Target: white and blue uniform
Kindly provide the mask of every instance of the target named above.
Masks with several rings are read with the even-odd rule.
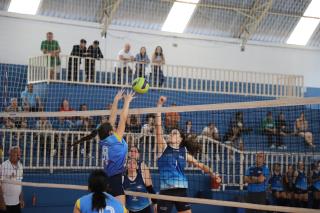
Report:
[[[305,191],[308,189],[307,178],[304,172],[305,171],[298,171],[298,176],[296,177],[295,186],[296,189],[300,191],[298,192]]]
[[[102,149],[102,157],[104,164],[104,169],[109,178],[110,177],[118,174],[122,174],[125,170],[126,157],[127,155],[128,150],[128,146],[125,140],[120,138],[115,132],[114,134],[110,136],[105,139],[100,141],[100,145]]]
[[[314,171],[312,177],[311,177],[313,181],[312,187],[314,191],[320,191],[320,171]],[[314,181],[315,180],[317,181]]]
[[[151,205],[151,203],[150,199],[142,197],[130,196],[126,196],[126,207],[129,211],[133,212],[137,212],[142,210],[146,208]],[[131,191],[147,193],[147,190],[142,176],[141,171],[136,173],[138,174],[134,180],[130,180],[128,176],[127,175],[124,177],[124,181],[123,183],[124,189]]]
[[[92,210],[92,201],[93,193],[90,193],[90,194],[83,196],[76,201],[76,206],[80,211],[82,213],[127,213],[127,211],[117,199],[110,195],[106,193],[104,193],[106,196],[106,206],[104,210],[103,208],[103,211]]]
[[[158,159],[158,165],[160,176],[160,189],[163,190],[175,188],[188,188],[188,182],[186,177],[184,173],[184,169],[186,166],[186,161],[187,151],[185,147],[181,147],[177,149],[167,146],[160,157]]]
[[[284,191],[283,178],[281,174],[276,175],[275,173],[270,179],[269,182],[271,185],[271,187],[272,191],[279,192],[280,192]]]

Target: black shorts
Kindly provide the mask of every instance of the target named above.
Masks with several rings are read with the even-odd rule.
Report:
[[[171,201],[163,200],[159,200],[158,203],[157,207],[158,213],[171,213],[174,204],[177,210],[178,211],[184,211],[192,209],[190,203],[182,202]],[[165,195],[183,197],[187,197],[187,189],[185,188],[176,188],[174,189],[162,190],[160,191],[160,195]]]
[[[121,195],[125,195],[122,183],[122,174],[118,174],[113,176],[108,177],[108,180],[109,190],[108,190],[111,195],[115,197]]]
[[[135,212],[129,211],[129,213],[151,213],[152,212],[151,209],[151,205],[139,211]]]
[[[294,193],[297,194],[304,194],[308,193],[308,190],[300,189],[295,187]]]

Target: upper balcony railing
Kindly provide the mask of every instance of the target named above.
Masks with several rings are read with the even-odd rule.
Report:
[[[123,62],[115,60],[105,59],[98,60],[90,58],[82,58],[75,56],[62,55],[58,58],[45,55],[40,56],[29,58],[28,71],[28,83],[47,82],[52,82],[103,85],[126,87],[130,87],[133,80],[137,77],[144,77],[149,81],[151,89],[158,89],[191,92],[201,92],[225,94],[277,97],[303,97],[304,87],[304,81],[303,76],[297,75],[291,75],[230,70],[182,66],[176,66],[164,64],[147,64],[135,62]]]

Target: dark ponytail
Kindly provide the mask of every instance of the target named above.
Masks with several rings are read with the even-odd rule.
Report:
[[[190,155],[195,156],[202,151],[202,147],[199,142],[198,144],[197,137],[198,136],[187,134],[181,134],[182,140],[182,141],[180,145],[181,146],[187,147],[186,148],[189,154],[192,154]]]
[[[89,190],[93,193],[92,200],[92,211],[96,210],[97,211],[106,207],[106,201],[107,195],[103,192],[106,192],[108,187],[107,178],[107,176],[103,170],[97,170],[95,171],[94,171],[90,174],[88,184]]]

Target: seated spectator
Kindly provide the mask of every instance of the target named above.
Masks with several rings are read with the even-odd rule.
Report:
[[[275,145],[273,141],[273,136],[277,135],[276,134],[276,129],[275,122],[273,120],[272,112],[268,111],[270,112],[267,112],[267,117],[263,120],[262,125],[262,130],[263,134],[267,136],[268,142],[269,147],[272,149],[276,148],[275,147]]]
[[[192,122],[193,121],[190,120],[186,121],[185,131],[184,129],[184,131],[187,137],[191,136],[195,136],[195,133],[192,127]]]
[[[43,109],[43,105],[42,105],[40,97],[37,93],[33,91],[33,84],[28,83],[26,90],[21,93],[22,105],[25,110],[25,107],[27,111],[34,112],[38,111]]]
[[[153,69],[153,73],[152,71],[151,78],[153,83],[152,86],[157,87],[161,87],[163,84],[164,80],[164,76],[162,66],[163,65],[165,64],[165,59],[162,48],[161,46],[157,46],[154,53],[152,57]]]
[[[230,121],[229,127],[224,137],[224,141],[228,144],[229,143],[233,146],[234,146],[240,149],[240,150],[244,150],[244,146],[242,136],[243,133],[246,133],[252,131],[252,129],[250,128],[246,128],[244,123],[243,114],[242,112],[236,112],[235,117],[235,118]]]
[[[109,120],[110,115],[104,115],[106,116],[101,116],[100,119],[100,124],[102,124],[108,122]],[[112,106],[112,104],[107,104],[106,109],[107,110],[111,110]]]
[[[299,161],[296,168],[297,168],[293,175],[294,190],[295,196],[296,202],[295,200],[296,207],[308,208],[308,185],[307,174],[306,172],[304,163],[301,161]]]
[[[148,114],[146,119],[147,121],[147,123],[143,125],[142,130],[141,128],[141,133],[144,135],[154,135],[155,133],[155,118],[153,114]]]
[[[78,81],[78,73],[80,72],[79,67],[80,69],[81,60],[82,59],[77,57],[85,57],[88,55],[86,45],[86,41],[85,39],[81,39],[80,41],[80,45],[74,45],[71,53],[69,54],[72,56],[77,56],[75,57],[70,57],[68,63],[68,81],[74,80],[72,81]],[[73,75],[73,80],[72,77],[72,73]]]
[[[304,138],[306,143],[310,146],[312,147],[316,147],[315,146],[313,143],[313,138],[312,131],[311,133],[308,129],[308,122],[305,118],[305,116],[304,112],[301,112],[300,117],[296,119],[295,126],[295,134],[297,134],[299,136]]]
[[[118,57],[119,63],[117,70],[116,68],[117,82],[119,84],[125,84],[128,76],[128,83],[130,78],[131,81],[132,77],[132,70],[130,66],[129,67],[129,62],[133,62],[134,61],[134,57],[132,53],[130,51],[131,47],[129,43],[126,43],[123,49],[118,53]]]
[[[282,174],[281,173],[281,167],[279,163],[275,163],[273,167],[273,172],[271,177],[269,180],[270,187],[272,191],[272,196],[275,202],[276,202],[275,205],[282,206],[284,206],[286,203],[286,194],[284,186],[284,178]]]
[[[21,126],[21,118],[13,117],[7,117],[9,118],[4,118],[5,129],[6,128],[10,128],[8,129],[15,128],[20,128]],[[5,112],[20,112],[22,111],[21,107],[18,106],[18,102],[17,98],[11,98],[9,106],[5,108]]]
[[[48,32],[46,35],[46,40],[42,41],[41,46],[41,50],[43,53],[44,54],[48,54],[50,57],[50,79],[55,79],[55,73],[58,69],[58,65],[59,67],[61,63],[60,61],[59,54],[61,51],[58,41],[54,40],[53,39],[53,34],[52,32]],[[49,62],[49,57],[47,59]]]
[[[128,115],[126,126],[126,130],[127,128],[126,132],[137,133],[139,133],[141,128],[141,124],[140,117],[139,115],[130,115],[129,117]]]
[[[70,108],[69,101],[66,99],[64,99],[61,104],[60,107],[59,111],[61,112],[65,112],[74,111],[71,107]]]
[[[218,129],[215,125],[214,123],[209,123],[208,126],[203,129],[202,134],[203,135],[204,135],[218,141],[219,139],[219,133]]]
[[[80,116],[76,122],[75,123],[76,128],[81,131],[90,131],[93,127],[93,121],[91,117],[85,116]],[[81,104],[80,107],[80,111],[88,111],[88,108],[86,104]]]
[[[165,125],[166,129],[165,127],[166,132],[170,132],[174,129],[179,129],[180,115],[178,112],[169,112],[165,114]],[[176,107],[176,103],[174,103],[173,102],[172,107]]]
[[[147,67],[150,62],[150,61],[146,52],[146,48],[145,47],[141,47],[140,49],[140,53],[137,54],[135,58],[136,64],[136,69],[135,78],[140,77],[146,77],[145,75],[145,71],[146,65]]]
[[[276,144],[277,148],[281,149],[285,149],[287,148],[283,143],[283,136],[285,136],[289,133],[287,125],[285,118],[285,116],[283,112],[281,112],[280,114],[279,112],[278,119],[276,121],[276,129],[277,139]]]
[[[89,46],[87,50],[86,57],[89,57],[93,59],[86,59],[85,62],[85,68],[86,78],[86,82],[94,82],[95,80],[95,61],[98,60],[102,59],[104,57],[99,47],[99,41],[95,40],[92,45]]]
[[[66,117],[68,118],[60,117],[58,119],[58,123],[56,125],[55,129],[62,130],[72,130],[74,127],[73,121],[72,117]],[[66,112],[75,111],[70,107],[69,102],[67,99],[66,99],[64,99],[60,106],[60,112]]]
[[[52,130],[52,125],[50,121],[45,117],[40,117],[40,118],[36,123],[36,129],[41,130]]]

